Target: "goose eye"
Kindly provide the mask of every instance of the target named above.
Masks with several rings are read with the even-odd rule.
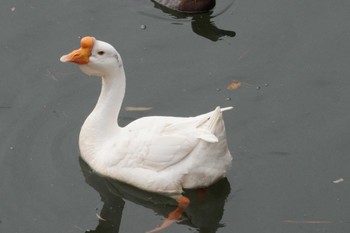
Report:
[[[105,52],[104,51],[100,51],[96,54],[100,55],[104,55]]]

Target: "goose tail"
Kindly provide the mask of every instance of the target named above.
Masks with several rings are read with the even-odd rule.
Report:
[[[233,109],[233,107],[229,107],[221,108],[219,106],[217,107],[216,107],[214,111],[212,111],[208,120],[206,123],[206,127],[210,132],[214,133],[222,131],[225,132],[224,122],[223,121],[222,112],[227,111]]]
[[[219,107],[221,111],[222,112],[230,110],[234,108],[233,106],[228,106],[230,107],[221,108]]]
[[[222,115],[222,112],[230,110],[234,107],[229,107],[221,108],[218,106],[213,111],[208,113],[203,116],[205,116],[199,123],[196,128],[197,128],[196,133],[197,131],[197,137],[205,141],[213,143],[218,142],[222,140],[226,137],[224,122]]]

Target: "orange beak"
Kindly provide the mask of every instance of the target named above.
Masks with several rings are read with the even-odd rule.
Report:
[[[68,54],[62,56],[60,59],[61,62],[73,62],[79,64],[88,64],[89,62],[89,58],[91,54],[92,49],[94,45],[95,38],[93,37],[87,36],[82,38],[80,43],[81,45],[81,47],[79,49],[75,50]]]

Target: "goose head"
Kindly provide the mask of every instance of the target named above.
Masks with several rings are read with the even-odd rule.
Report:
[[[122,68],[122,61],[119,54],[113,46],[105,42],[97,40],[94,37],[88,36],[81,38],[80,44],[81,46],[79,49],[75,50],[68,54],[62,56],[60,59],[61,62],[72,62],[78,64],[82,72],[90,76],[97,76],[101,77],[109,75],[113,73],[117,70]]]

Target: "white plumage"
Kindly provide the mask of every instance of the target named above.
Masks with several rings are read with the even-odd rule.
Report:
[[[144,190],[161,193],[171,196],[177,196],[181,194],[183,188],[191,188],[206,187],[225,176],[231,164],[232,158],[227,146],[225,128],[221,112],[230,108],[221,109],[217,107],[214,111],[194,117],[163,117],[157,116],[140,118],[124,127],[120,127],[117,122],[125,91],[125,76],[121,58],[117,51],[108,43],[99,41],[92,37],[84,37],[81,42],[81,48],[61,57],[62,62],[74,62],[80,65],[81,70],[88,75],[102,76],[102,88],[100,96],[94,109],[85,121],[80,132],[79,145],[82,158],[95,170],[102,175],[110,177],[132,185]]]

